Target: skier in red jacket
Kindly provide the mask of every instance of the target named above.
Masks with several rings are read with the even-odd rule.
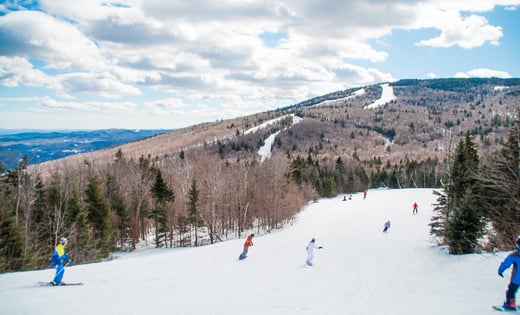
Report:
[[[246,258],[247,257],[248,249],[251,246],[253,246],[253,240],[254,234],[250,234],[247,238],[245,242],[244,243],[244,248],[242,253],[240,254],[239,259],[241,260]]]
[[[418,212],[418,204],[415,202],[414,201],[413,208],[413,214],[417,214]]]

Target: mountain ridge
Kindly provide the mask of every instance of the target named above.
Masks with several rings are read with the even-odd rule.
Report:
[[[393,163],[407,159],[411,160],[442,159],[449,155],[453,147],[466,131],[477,137],[479,153],[483,154],[499,145],[503,140],[520,101],[520,79],[478,78],[463,79],[455,78],[440,79],[405,79],[388,83],[393,89],[396,99],[374,109],[364,108],[381,97],[382,83],[333,92],[295,104],[270,111],[230,119],[202,123],[164,133],[136,143],[121,144],[114,147],[66,157],[67,163],[81,163],[86,159],[103,159],[110,161],[117,151],[121,150],[129,157],[151,156],[159,158],[201,146],[225,159],[254,157],[258,148],[269,135],[283,128],[283,122],[255,134],[244,134],[247,130],[263,123],[292,113],[304,118],[302,122],[279,133],[273,147],[273,151],[304,155],[311,153],[322,159],[328,159],[334,156],[345,155],[361,160],[381,159],[383,163],[389,161]],[[53,161],[39,164],[43,169]],[[363,88],[364,93],[354,94]]]

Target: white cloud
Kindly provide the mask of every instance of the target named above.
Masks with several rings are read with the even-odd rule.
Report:
[[[16,11],[0,17],[0,36],[3,40],[0,50],[0,55],[11,56],[16,56],[28,58],[38,58],[46,63],[46,68],[63,70],[72,69],[87,69],[91,70],[102,69],[104,65],[104,59],[95,43],[89,39],[73,25],[57,19],[49,15],[36,11]]]
[[[152,113],[157,114],[184,114],[188,108],[181,99],[169,98],[164,99],[156,100],[150,102],[145,102],[145,106],[149,108]]]
[[[480,68],[478,69],[474,69],[467,72],[458,72],[453,76],[459,78],[481,77],[488,77],[507,78],[511,78],[512,76],[508,73],[504,71],[495,70],[484,68]]]
[[[90,111],[105,111],[126,112],[130,112],[134,110],[137,106],[134,102],[77,102],[69,101],[65,102],[56,100],[51,98],[45,98],[40,102],[40,106],[45,109],[58,110]]]
[[[441,33],[439,36],[426,40],[419,41],[417,45],[421,46],[444,47],[458,46],[467,49],[481,46],[488,42],[493,45],[498,45],[498,40],[503,36],[501,27],[489,25],[488,21],[483,17],[475,15],[472,15],[468,17],[461,17],[443,25],[437,26],[441,29]]]
[[[60,89],[61,87],[58,80],[38,69],[34,69],[32,64],[26,59],[18,57],[11,58],[3,56],[0,56],[0,83],[8,87],[17,87],[23,85],[29,86],[46,87],[50,89]]]
[[[131,85],[122,83],[110,73],[97,73],[90,72],[86,73],[71,73],[57,76],[58,78],[67,93],[83,93],[101,96],[107,98],[117,98],[126,95],[140,95],[141,91],[137,88]]]
[[[481,15],[499,5],[509,9],[520,5],[520,0],[400,0],[392,1],[370,0],[365,1],[333,0],[323,2],[291,0],[242,1],[226,0],[215,2],[202,1],[122,0],[116,3],[100,0],[78,1],[40,0],[41,11],[17,10],[0,17],[0,84],[11,87],[26,86],[46,87],[59,96],[78,100],[85,95],[104,99],[148,94],[142,97],[151,111],[159,113],[175,113],[193,111],[206,115],[222,115],[226,117],[283,106],[336,90],[375,83],[395,81],[394,74],[379,69],[378,65],[389,61],[392,43],[387,43],[395,31],[425,30],[429,37],[417,39],[417,45],[429,47],[459,47],[470,49],[486,45],[499,45],[504,35],[502,29]],[[99,108],[80,102],[46,102],[47,106],[75,108]],[[267,33],[280,34],[276,45],[265,44],[262,37]],[[159,100],[151,101],[155,96],[149,90],[162,92]],[[470,72],[457,74],[470,76],[476,73]],[[492,75],[505,75],[489,70]]]

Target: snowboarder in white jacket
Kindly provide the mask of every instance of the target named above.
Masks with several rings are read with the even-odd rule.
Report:
[[[324,248],[321,246],[317,246],[315,242],[315,238],[312,238],[312,239],[309,243],[306,248],[307,254],[307,259],[306,261],[307,265],[312,266],[313,264],[313,250],[316,248],[320,249]]]

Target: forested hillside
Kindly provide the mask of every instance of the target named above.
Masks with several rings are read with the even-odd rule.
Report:
[[[444,187],[448,202],[439,202],[437,221],[433,224],[441,242],[449,243],[457,236],[452,228],[458,222],[449,222],[448,217],[462,218],[475,207],[468,209],[459,200],[471,200],[474,205],[506,206],[514,223],[518,222],[518,171],[511,176],[500,168],[505,164],[518,166],[518,155],[507,155],[506,162],[496,162],[506,147],[512,152],[519,146],[514,140],[520,102],[520,79],[440,79],[436,80],[402,80],[386,86],[377,85],[340,91],[273,111],[181,129],[138,142],[31,166],[24,160],[14,169],[5,170],[0,189],[0,246],[5,249],[0,256],[1,271],[48,267],[49,254],[59,236],[66,235],[70,238],[70,251],[76,262],[87,262],[107,257],[112,250],[133,250],[145,242],[159,247],[198,246],[240,236],[248,231],[267,233],[288,223],[305,203],[315,198],[355,192],[375,187],[405,188],[412,187]],[[453,244],[455,253],[479,250],[473,240],[483,235],[486,221],[499,226],[497,213],[485,213],[478,209],[474,232],[465,244]],[[511,178],[506,190],[494,189],[493,180],[480,172],[484,166],[493,168],[495,176]],[[271,157],[261,162],[258,152],[268,137],[276,134]],[[495,246],[505,246],[511,233],[494,232]],[[392,100],[373,106],[383,93],[383,88],[389,88],[393,94]],[[507,203],[484,193],[489,191],[511,196]],[[474,153],[466,155],[457,152],[466,146],[474,149]],[[454,165],[474,165],[458,172],[454,173]],[[479,178],[480,186],[474,181],[455,181],[461,178]],[[292,115],[302,118],[296,124]],[[470,185],[472,190],[466,193],[464,187]]]

